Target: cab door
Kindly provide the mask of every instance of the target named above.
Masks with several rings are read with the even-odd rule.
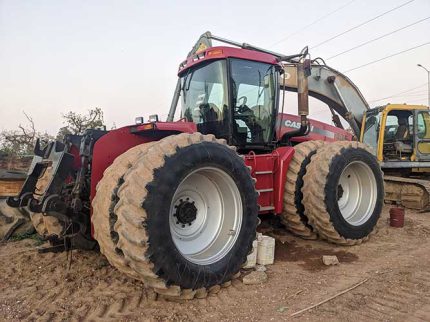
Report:
[[[430,161],[430,114],[429,110],[415,110],[414,139],[415,161]]]

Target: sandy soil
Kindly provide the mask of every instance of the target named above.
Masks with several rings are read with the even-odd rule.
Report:
[[[305,241],[284,233],[276,248],[276,264],[266,267],[269,278],[265,284],[254,286],[243,285],[240,280],[235,280],[232,286],[221,290],[218,294],[204,299],[180,303],[175,303],[151,299],[151,293],[147,293],[140,283],[124,276],[109,265],[102,255],[95,252],[73,251],[71,269],[67,269],[67,253],[38,254],[31,239],[0,245],[0,320],[86,320],[157,321],[161,320],[182,321],[188,320],[211,321],[241,321],[245,320],[266,321],[290,320],[301,321],[430,321],[430,213],[414,213],[408,210],[405,228],[390,228],[387,222],[387,208],[378,225],[378,231],[369,242],[359,246],[349,247],[339,247],[320,241]],[[291,314],[330,297],[368,278],[366,283],[318,307],[295,317]],[[326,267],[321,263],[321,255],[338,255],[341,265]]]

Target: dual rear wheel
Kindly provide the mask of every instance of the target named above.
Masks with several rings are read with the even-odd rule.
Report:
[[[333,243],[345,245],[354,245],[365,241],[373,231],[379,218],[382,209],[384,192],[383,183],[383,176],[378,163],[365,144],[354,142],[338,142],[325,144],[320,141],[309,141],[295,146],[296,151],[287,174],[284,198],[284,210],[282,218],[286,228],[296,235],[306,238],[315,238],[319,237]]]

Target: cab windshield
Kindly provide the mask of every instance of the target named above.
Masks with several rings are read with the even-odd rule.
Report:
[[[365,126],[363,136],[363,142],[372,147],[377,151],[378,145],[378,140],[380,125],[380,114],[377,114],[373,113],[371,114],[366,116]]]
[[[193,70],[188,71],[181,79],[182,97],[182,117],[196,124],[199,132],[206,134],[210,133],[220,138],[231,139],[230,143],[239,146],[266,144],[273,139],[273,120],[275,108],[276,88],[276,72],[273,65],[238,59],[214,61]],[[230,74],[230,83],[226,76]],[[231,73],[226,73],[229,66]]]
[[[196,124],[199,132],[206,134],[210,133],[220,138],[227,138],[229,134],[228,113],[228,96],[227,83],[226,60],[219,60],[194,70],[190,70],[181,80],[182,84],[182,117],[188,121]]]

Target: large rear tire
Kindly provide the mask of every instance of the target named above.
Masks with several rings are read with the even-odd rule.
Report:
[[[376,159],[370,152],[369,148],[364,144],[356,142],[337,142],[328,144],[320,149],[311,160],[304,177],[303,194],[303,203],[305,207],[305,215],[309,218],[309,222],[321,238],[337,244],[348,245],[355,245],[367,240],[373,231],[380,216],[383,204],[384,192],[382,172]]]
[[[227,286],[232,278],[236,277],[250,250],[254,239],[258,213],[257,196],[249,169],[245,165],[243,159],[222,140],[218,140],[212,135],[205,135],[195,133],[170,136],[155,143],[146,153],[141,155],[118,183],[116,188],[115,204],[109,203],[115,219],[113,228],[117,235],[115,256],[122,256],[124,261],[134,272],[132,276],[142,281],[162,296],[169,299],[180,300],[204,296],[219,289],[219,285]],[[112,254],[107,252],[108,259]]]
[[[323,141],[308,141],[299,144],[294,147],[295,151],[294,155],[289,165],[286,182],[284,190],[283,204],[284,208],[281,217],[282,222],[290,232],[305,239],[317,239],[317,235],[312,226],[308,224],[308,219],[304,213],[304,206],[302,202],[303,195],[302,191],[303,183],[303,177],[306,173],[306,166],[310,163],[311,158],[324,143]]]
[[[123,176],[136,162],[140,156],[147,152],[150,147],[155,143],[149,142],[134,147],[128,150],[116,158],[112,164],[104,171],[103,177],[96,186],[96,195],[92,203],[93,210],[91,220],[94,230],[94,237],[98,242],[101,253],[105,255],[111,265],[115,267],[122,272],[127,274],[132,277],[136,278],[140,277],[129,266],[127,260],[122,256],[122,252],[117,248],[118,239],[118,235],[114,228],[117,218],[113,209],[118,201],[117,192],[117,186],[123,182]]]

